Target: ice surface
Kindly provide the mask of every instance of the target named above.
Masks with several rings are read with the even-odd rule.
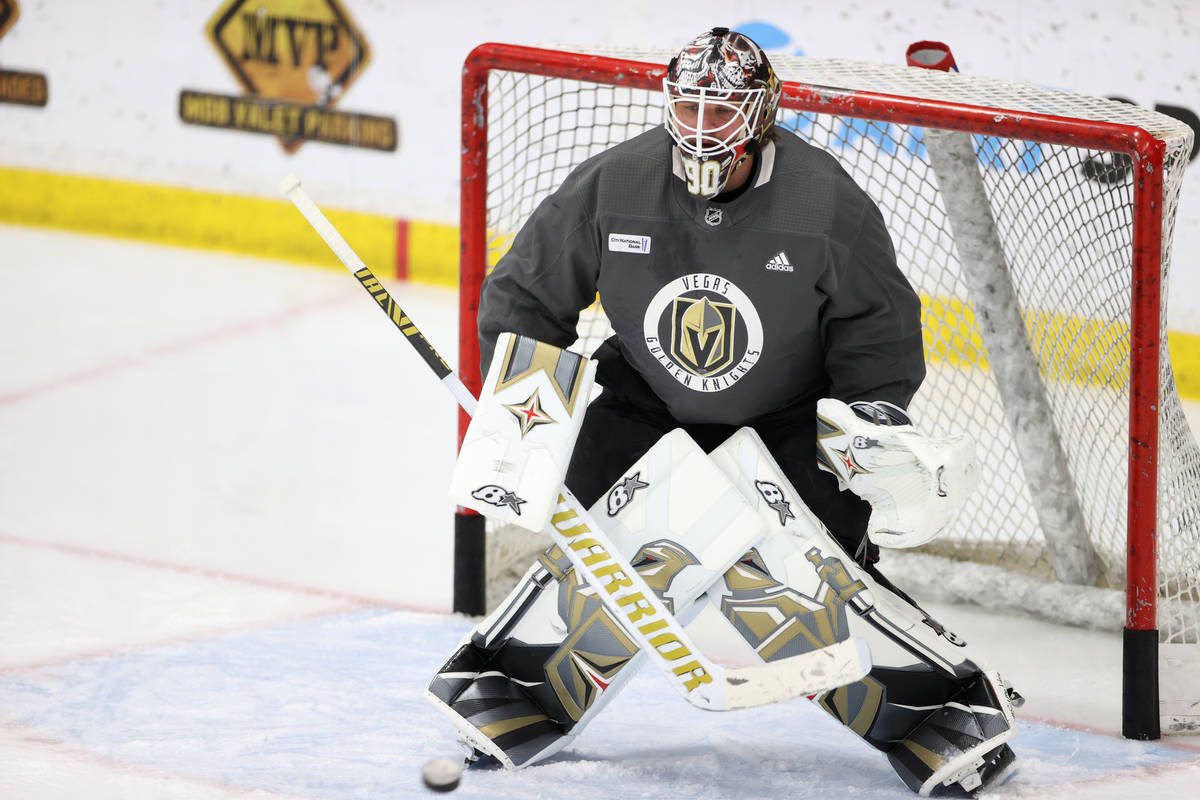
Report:
[[[359,798],[427,796],[418,771],[427,758],[453,753],[453,731],[419,693],[471,621],[445,613],[450,605],[450,503],[444,496],[452,461],[454,412],[444,390],[351,278],[338,272],[0,225],[0,798]],[[647,670],[565,751],[546,764],[515,773],[470,770],[455,797],[910,797],[883,759],[804,701],[722,715],[693,710]],[[1119,738],[1120,638],[966,606],[937,606],[932,610],[1028,696],[1015,746],[1021,770],[995,797],[1083,798],[1189,797],[1200,780],[1200,749],[1192,739],[1132,743]],[[396,298],[453,364],[456,298],[449,291],[397,284]],[[725,643],[720,626],[704,615],[695,623],[697,640],[718,653]]]

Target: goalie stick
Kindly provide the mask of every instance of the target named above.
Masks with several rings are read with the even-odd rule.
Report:
[[[862,679],[871,668],[870,653],[864,640],[852,638],[813,651],[774,662],[743,667],[725,667],[710,660],[698,649],[674,616],[616,548],[571,492],[563,485],[553,517],[545,531],[568,556],[578,574],[584,578],[625,631],[687,701],[703,710],[722,711],[768,704],[833,689]],[[468,414],[473,414],[477,400],[303,189],[297,176],[289,175],[280,182],[279,191],[291,201],[338,258],[371,295]]]

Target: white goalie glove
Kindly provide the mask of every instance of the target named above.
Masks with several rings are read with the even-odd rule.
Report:
[[[978,484],[979,474],[973,441],[965,435],[933,437],[920,432],[903,410],[885,401],[844,403],[827,397],[818,401],[818,460],[820,468],[837,476],[840,488],[850,490],[873,506],[867,532],[872,542],[884,548],[907,548],[919,546],[937,537]]]

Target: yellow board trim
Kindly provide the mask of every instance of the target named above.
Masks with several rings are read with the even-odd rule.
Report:
[[[1033,310],[1023,316],[1029,343],[1045,375],[1052,381],[1111,386],[1123,378],[1128,353],[1128,326],[1121,323],[1105,323],[1095,320]],[[973,310],[965,301],[930,297],[922,295],[923,335],[927,357],[932,362],[986,369],[990,368]]]
[[[341,263],[289,202],[278,200],[25,169],[0,167],[0,218],[2,222],[63,229],[201,249],[223,251],[341,269]],[[326,213],[367,264],[377,265],[380,276],[395,275],[397,224],[392,218],[357,212],[330,210]]]
[[[1168,347],[1178,394],[1187,400],[1200,400],[1200,335],[1175,331],[1168,331]]]
[[[287,201],[22,168],[0,167],[0,222],[55,228],[289,261],[337,269],[343,267]],[[327,209],[329,218],[378,277],[395,277],[397,263],[405,262],[409,280],[449,287],[457,286],[459,249],[457,226],[408,220],[406,242],[400,242],[398,220],[383,215]],[[1033,348],[1052,377],[1082,383],[1107,382],[1123,364],[1128,336],[1121,327],[1062,315],[1036,314],[1025,319]],[[926,353],[931,362],[964,367],[989,368],[972,309],[963,301],[923,296]],[[1171,331],[1168,344],[1178,392],[1184,398],[1200,401],[1200,334]],[[1055,352],[1043,352],[1039,342],[1060,342]]]
[[[1028,340],[1043,371],[1051,380],[1081,384],[1110,385],[1125,373],[1129,345],[1128,326],[1116,323],[1104,324],[1099,321],[1043,312],[1032,312],[1024,317]],[[921,295],[923,334],[927,361],[958,367],[990,368],[973,310],[965,302]],[[1187,399],[1200,400],[1200,335],[1171,331],[1168,336],[1168,346],[1178,394]]]
[[[456,288],[459,282],[459,231],[458,226],[416,221],[411,221],[408,225],[408,279],[447,287]]]

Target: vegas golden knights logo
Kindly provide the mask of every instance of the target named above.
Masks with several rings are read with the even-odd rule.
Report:
[[[540,562],[559,583],[557,612],[567,626],[568,636],[546,663],[546,672],[548,685],[571,720],[577,722],[638,651],[638,646],[624,631],[620,624],[595,596],[594,590],[578,578],[568,559],[556,544],[539,557]],[[665,596],[672,582],[686,566],[700,563],[695,555],[677,543],[667,540],[656,540],[643,545],[631,560],[631,564],[670,611],[674,611],[672,600]]]
[[[651,356],[660,363],[669,376],[688,389],[699,392],[718,392],[732,387],[752,370],[762,354],[764,334],[758,312],[749,296],[728,279],[716,274],[694,273],[675,279],[664,285],[648,303],[643,318],[644,343]]]
[[[862,582],[852,580],[841,561],[835,557],[824,557],[816,547],[805,553],[822,582],[811,597],[773,578],[758,551],[753,548],[727,571],[724,578],[728,593],[721,601],[721,610],[734,627],[766,662],[805,653],[834,644],[847,638],[849,633],[845,603],[866,586]]]
[[[659,597],[669,612],[674,613],[673,599],[666,596],[671,584],[684,568],[701,563],[698,558],[680,544],[667,540],[656,540],[642,546],[630,562],[647,584]]]
[[[731,303],[714,302],[707,297],[694,298],[680,297],[674,301],[673,315],[671,353],[678,362],[696,375],[705,376],[722,371],[731,363],[734,345],[736,310]]]
[[[546,663],[545,670],[548,686],[560,703],[564,713],[573,721],[578,721],[638,651],[638,646],[589,589],[569,568],[559,579],[558,614],[567,623],[568,633],[566,638]]]

